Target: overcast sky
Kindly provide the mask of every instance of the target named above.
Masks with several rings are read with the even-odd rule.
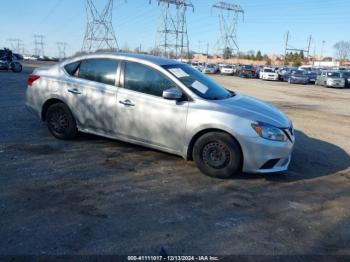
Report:
[[[242,6],[245,11],[244,20],[240,19],[238,27],[238,43],[241,51],[260,50],[264,53],[273,54],[280,54],[284,52],[285,38],[286,32],[290,31],[291,36],[290,45],[296,48],[307,48],[307,40],[310,34],[314,37],[311,47],[311,53],[319,54],[322,46],[322,41],[325,41],[324,50],[324,55],[334,55],[333,44],[341,40],[350,40],[349,28],[350,18],[350,0],[271,0],[267,1],[255,0],[238,0],[233,2]],[[1,0],[0,31],[0,46],[9,46],[8,38],[19,38],[24,41],[25,49],[32,54],[33,48],[33,34],[45,34],[45,54],[52,56],[59,55],[55,43],[59,41],[68,43],[68,54],[72,54],[81,49],[86,25],[86,17],[84,5],[84,0]],[[131,49],[141,44],[143,49],[147,50],[155,45],[156,33],[160,20],[160,9],[155,0],[150,5],[148,0],[115,0],[113,22],[120,48],[127,44]],[[217,1],[207,0],[191,0],[195,8],[194,12],[189,10],[187,15],[190,46],[191,50],[206,52],[206,47],[208,42],[211,53],[219,36],[219,22],[216,11],[212,10],[211,5]],[[106,0],[95,0],[98,7],[102,7]]]

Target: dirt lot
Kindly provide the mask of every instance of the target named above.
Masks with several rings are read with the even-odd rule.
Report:
[[[293,121],[297,130],[297,142],[290,171],[282,175],[271,174],[262,176],[245,174],[230,180],[220,180],[207,177],[198,172],[194,164],[175,156],[136,146],[88,135],[81,135],[77,141],[70,142],[58,141],[49,134],[44,124],[27,112],[24,106],[25,81],[29,70],[20,75],[0,71],[0,180],[0,254],[141,254],[158,254],[162,248],[170,255],[209,254],[215,255],[234,254],[350,254],[350,90],[340,90],[309,86],[290,85],[283,83],[215,76],[219,82],[239,92],[257,97],[273,104],[286,112]]]

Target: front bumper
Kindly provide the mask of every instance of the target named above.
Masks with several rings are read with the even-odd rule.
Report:
[[[264,75],[263,80],[278,81],[279,80],[278,76],[272,76],[274,77],[270,76],[265,76]]]
[[[290,82],[292,83],[299,84],[307,84],[309,83],[309,79],[300,79],[290,78]]]
[[[267,140],[259,137],[247,137],[240,141],[242,148],[244,160],[243,167],[243,172],[250,173],[268,173],[283,172],[287,170],[291,161],[295,140],[293,136],[292,141],[280,142]]]
[[[329,82],[326,84],[328,88],[329,87],[342,88],[346,87],[345,86],[345,83],[329,83]]]

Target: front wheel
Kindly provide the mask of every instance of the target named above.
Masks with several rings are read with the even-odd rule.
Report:
[[[58,103],[53,105],[48,108],[46,115],[46,120],[48,128],[51,134],[55,137],[59,139],[65,140],[69,140],[73,139],[77,136],[78,132],[75,119],[69,109],[66,105],[62,103]]]
[[[236,140],[228,134],[220,132],[212,132],[204,135],[198,139],[194,146],[193,153],[193,158],[197,166],[201,172],[209,176],[220,178],[229,178],[240,173],[243,159],[240,147]]]

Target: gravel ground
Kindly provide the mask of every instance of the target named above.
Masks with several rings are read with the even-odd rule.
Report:
[[[0,72],[0,186],[0,254],[11,255],[117,254],[134,255],[159,254],[162,249],[170,255],[208,254],[215,255],[247,254],[252,255],[323,254],[350,254],[350,131],[350,90],[340,90],[230,77],[213,76],[222,84],[236,91],[256,97],[271,103],[283,110],[294,122],[297,132],[297,142],[290,170],[284,174],[253,175],[244,174],[229,180],[220,180],[207,177],[201,174],[192,163],[172,155],[120,142],[83,134],[77,141],[69,142],[56,140],[48,132],[44,124],[27,112],[24,106],[25,83],[29,69],[20,74]]]

